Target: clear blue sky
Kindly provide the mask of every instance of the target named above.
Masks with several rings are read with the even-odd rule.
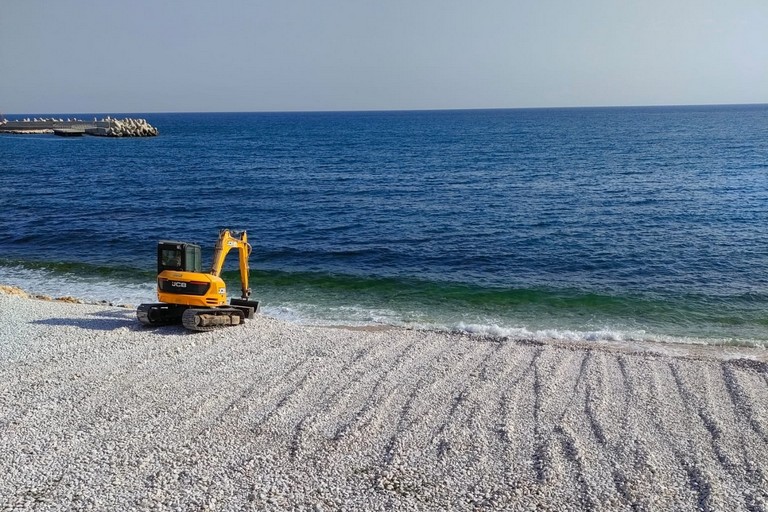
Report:
[[[768,0],[185,0],[0,0],[0,111],[8,113],[349,110],[743,103],[768,103]]]

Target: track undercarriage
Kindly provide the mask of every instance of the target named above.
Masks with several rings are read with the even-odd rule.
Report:
[[[149,303],[139,305],[137,309],[137,318],[142,324],[150,326],[182,325],[187,329],[195,331],[210,331],[226,327],[239,325],[243,323],[245,319],[252,319],[259,308],[259,301],[232,299],[232,304],[223,306],[200,308],[182,305],[163,303]]]

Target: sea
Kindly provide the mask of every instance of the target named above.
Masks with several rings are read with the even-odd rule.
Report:
[[[252,246],[250,281],[264,315],[302,324],[353,326],[390,326],[463,332],[502,338],[588,342],[661,342],[768,347],[768,105],[578,108],[430,111],[246,113],[108,113],[114,117],[144,118],[160,131],[154,138],[59,137],[52,135],[0,135],[0,284],[16,285],[32,293],[132,305],[155,301],[156,245],[160,239],[200,243],[207,266],[220,229],[246,230]],[[231,253],[224,275],[231,295],[237,297],[240,287],[236,253]],[[70,113],[55,117],[101,118],[106,114]],[[21,114],[7,118],[44,117],[51,114]]]

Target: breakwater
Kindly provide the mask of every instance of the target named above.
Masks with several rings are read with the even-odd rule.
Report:
[[[38,118],[18,120],[10,120],[0,119],[0,133],[21,134],[36,134],[79,135],[89,135],[109,137],[145,137],[158,135],[158,129],[149,124],[145,119],[137,119],[131,118],[115,119],[108,116],[99,120],[88,121],[77,119]]]

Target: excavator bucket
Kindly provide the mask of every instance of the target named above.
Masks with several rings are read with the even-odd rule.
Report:
[[[232,298],[230,301],[230,305],[240,310],[244,313],[246,319],[254,319],[254,314],[259,312],[260,306],[260,302],[252,300],[244,299],[240,299]]]

